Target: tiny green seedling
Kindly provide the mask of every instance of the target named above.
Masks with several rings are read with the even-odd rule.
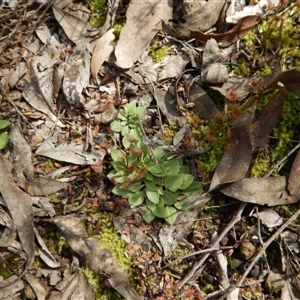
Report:
[[[115,185],[112,192],[117,195],[128,199],[130,205],[133,207],[145,204],[147,208],[147,212],[142,216],[146,222],[151,222],[156,217],[164,219],[167,223],[172,224],[176,221],[178,211],[188,209],[186,197],[199,193],[202,189],[202,184],[194,180],[194,176],[190,175],[188,167],[184,166],[182,159],[174,158],[173,154],[165,149],[157,148],[152,151],[146,143],[142,132],[140,126],[145,109],[144,107],[137,107],[135,100],[120,110],[116,121],[111,124],[111,129],[116,132],[120,133],[122,137],[122,147],[116,147],[111,149],[111,154],[113,170],[107,176]]]
[[[8,143],[9,139],[8,135],[6,132],[2,132],[4,131],[12,124],[8,121],[0,119],[0,150],[4,149]]]

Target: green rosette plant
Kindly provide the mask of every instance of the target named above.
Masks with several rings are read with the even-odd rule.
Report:
[[[152,151],[146,143],[140,125],[145,109],[144,107],[137,107],[135,102],[131,102],[119,111],[118,118],[111,125],[111,129],[116,132],[120,133],[122,140],[122,147],[115,147],[111,149],[112,165],[113,169],[107,176],[115,185],[112,192],[117,195],[127,199],[131,207],[133,207],[145,204],[147,208],[147,212],[142,216],[146,222],[151,222],[156,217],[164,219],[167,223],[172,224],[175,222],[179,211],[188,209],[186,197],[199,193],[202,189],[202,184],[196,181],[189,171],[188,167],[184,166],[182,159],[174,157],[174,154],[162,148],[157,148]]]

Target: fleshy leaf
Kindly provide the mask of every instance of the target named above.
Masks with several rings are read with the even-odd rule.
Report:
[[[190,186],[194,180],[194,176],[193,176],[189,174],[182,174],[183,182],[180,188],[183,190],[184,190]]]
[[[145,221],[145,222],[149,223],[153,221],[155,219],[155,215],[149,210],[144,214],[142,216]]]
[[[2,130],[10,126],[12,124],[10,122],[6,120],[1,120],[0,118],[0,130]]]
[[[164,181],[166,189],[167,189],[172,192],[177,191],[182,186],[183,182],[183,178],[181,174],[176,174],[178,175],[170,175],[166,176]]]
[[[137,192],[139,193],[129,193],[128,197],[128,201],[131,207],[137,206],[142,204],[144,201],[144,197],[142,192]]]
[[[153,191],[146,189],[146,195],[149,200],[153,203],[157,204],[159,201],[159,194],[157,190],[155,191]]]
[[[5,133],[1,133],[0,136],[0,150],[4,149],[6,146],[9,140],[9,138],[7,134]]]
[[[164,218],[168,224],[173,225],[175,223],[178,213],[178,212],[175,207],[170,206],[166,206],[164,210]]]
[[[196,181],[194,181],[188,188],[183,191],[183,195],[184,194],[188,196],[191,196],[197,194],[201,192],[203,187],[201,183]]]
[[[164,194],[160,197],[164,204],[167,205],[174,205],[176,202],[177,201],[176,198],[173,193],[172,193],[168,191],[164,191]]]

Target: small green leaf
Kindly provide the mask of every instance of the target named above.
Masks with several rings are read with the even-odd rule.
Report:
[[[166,152],[164,149],[160,148],[156,148],[155,150],[154,148],[154,153],[155,157],[159,160],[163,158],[165,156]]]
[[[9,138],[7,134],[5,133],[1,133],[0,136],[0,150],[4,149],[7,145],[9,140]]]
[[[175,222],[177,218],[178,213],[176,209],[177,208],[175,208],[171,206],[166,206],[165,209],[164,214],[164,218],[168,224],[173,225]]]
[[[184,195],[191,196],[197,194],[202,191],[202,187],[203,188],[201,183],[196,181],[194,181],[188,188],[182,191],[182,192]]]
[[[153,182],[149,181],[145,180],[147,181],[144,181],[146,188],[147,189],[151,191],[157,191],[158,189],[158,188]]]
[[[165,170],[166,174],[170,174],[175,175],[179,173],[180,169],[180,165],[178,161],[178,160],[173,159],[171,160],[165,161],[162,165]]]
[[[190,171],[189,167],[187,166],[181,166],[180,169],[180,173],[189,173]]]
[[[171,205],[175,204],[177,200],[176,199],[176,198],[173,193],[172,193],[168,191],[164,191],[164,194],[160,196],[160,197],[165,205]]]
[[[112,192],[116,195],[120,196],[124,198],[128,198],[128,192],[123,189],[120,184],[116,185],[112,190]]]
[[[165,177],[164,181],[166,189],[167,189],[172,192],[174,192],[178,190],[182,186],[183,182],[183,178],[180,173],[176,175],[169,175]]]
[[[106,176],[115,184],[119,183],[123,183],[127,176],[125,175],[123,171],[119,171],[113,170]]]
[[[144,214],[142,216],[145,221],[145,222],[149,223],[153,221],[155,219],[155,215],[149,210]]]
[[[153,181],[153,174],[152,174],[149,172],[148,171],[145,177],[145,179],[149,181]]]
[[[131,129],[127,126],[123,126],[121,132],[122,136],[124,136],[128,134],[129,134],[130,130]]]
[[[153,203],[157,204],[159,201],[159,194],[157,190],[155,191],[153,191],[146,189],[146,195],[149,200]]]
[[[10,123],[9,121],[0,119],[0,130],[1,130],[5,129],[11,125],[11,121]]]
[[[118,114],[118,119],[123,120],[121,121],[126,121],[126,125],[127,123],[127,118],[126,113],[124,109],[120,109],[119,113]]]
[[[112,165],[116,171],[124,171],[122,172],[126,171],[126,164],[122,161],[114,161],[110,163],[112,164]]]
[[[125,152],[119,149],[115,148],[111,148],[111,152],[110,154],[112,158],[114,161],[118,161],[122,160],[125,156]]]
[[[136,143],[137,141],[136,137],[132,136],[128,134],[127,134],[123,137],[122,142],[123,146],[127,149],[130,148],[131,145]]]
[[[110,126],[112,128],[110,129],[116,132],[121,132],[122,128],[121,124],[120,122],[115,120],[115,121],[112,122]]]
[[[182,178],[183,178],[183,182],[180,188],[180,189],[184,190],[190,186],[194,180],[194,176],[193,176],[189,174],[181,174]]]
[[[142,187],[143,189],[143,184],[140,182],[133,182],[135,183],[131,183],[129,187],[129,191],[132,192],[137,192],[141,191]]]
[[[136,108],[136,115],[137,115],[139,119],[143,119],[144,111],[145,113],[146,107],[144,106],[140,106]]]
[[[179,210],[186,210],[188,209],[188,205],[186,200],[181,200],[183,201],[178,201],[174,204],[175,208],[177,208]]]
[[[164,218],[165,210],[165,206],[163,202],[161,200],[160,202],[156,204],[156,205],[152,207],[148,207],[154,215],[160,218]]]
[[[136,107],[137,109],[136,104],[137,102],[135,101],[133,101],[129,103],[124,106],[124,109],[127,116],[130,116],[136,114]]]
[[[164,172],[163,168],[159,165],[153,162],[150,162],[147,166],[148,171],[154,175],[160,177],[164,176]]]
[[[129,193],[128,196],[128,201],[131,207],[134,207],[140,205],[144,202],[144,199],[143,192],[139,192],[135,193]]]

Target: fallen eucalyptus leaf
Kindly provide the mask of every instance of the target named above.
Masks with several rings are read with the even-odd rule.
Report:
[[[279,214],[273,210],[269,209],[265,209],[257,213],[254,213],[253,216],[260,219],[261,222],[269,228],[271,228],[279,226],[283,223],[283,220]]]
[[[294,199],[286,192],[287,178],[284,176],[278,176],[276,177],[252,178],[244,178],[233,183],[225,187],[220,190],[223,194],[245,202],[263,205],[273,206],[291,204],[296,202],[300,199]]]
[[[158,1],[146,0],[142,1],[138,0],[131,0],[127,9],[126,16],[127,20],[124,26],[121,30],[120,37],[115,49],[116,65],[121,68],[128,69],[132,67],[149,45],[151,41],[159,29],[158,25],[161,20],[169,20],[172,16],[173,0],[162,0]]]
[[[85,89],[89,82],[90,70],[90,57],[88,47],[88,40],[83,38],[78,44],[74,51],[67,60],[66,65],[65,73],[63,81],[63,91],[66,98],[70,105],[74,105],[75,107],[82,108],[85,102],[83,95],[82,96],[83,89]]]

